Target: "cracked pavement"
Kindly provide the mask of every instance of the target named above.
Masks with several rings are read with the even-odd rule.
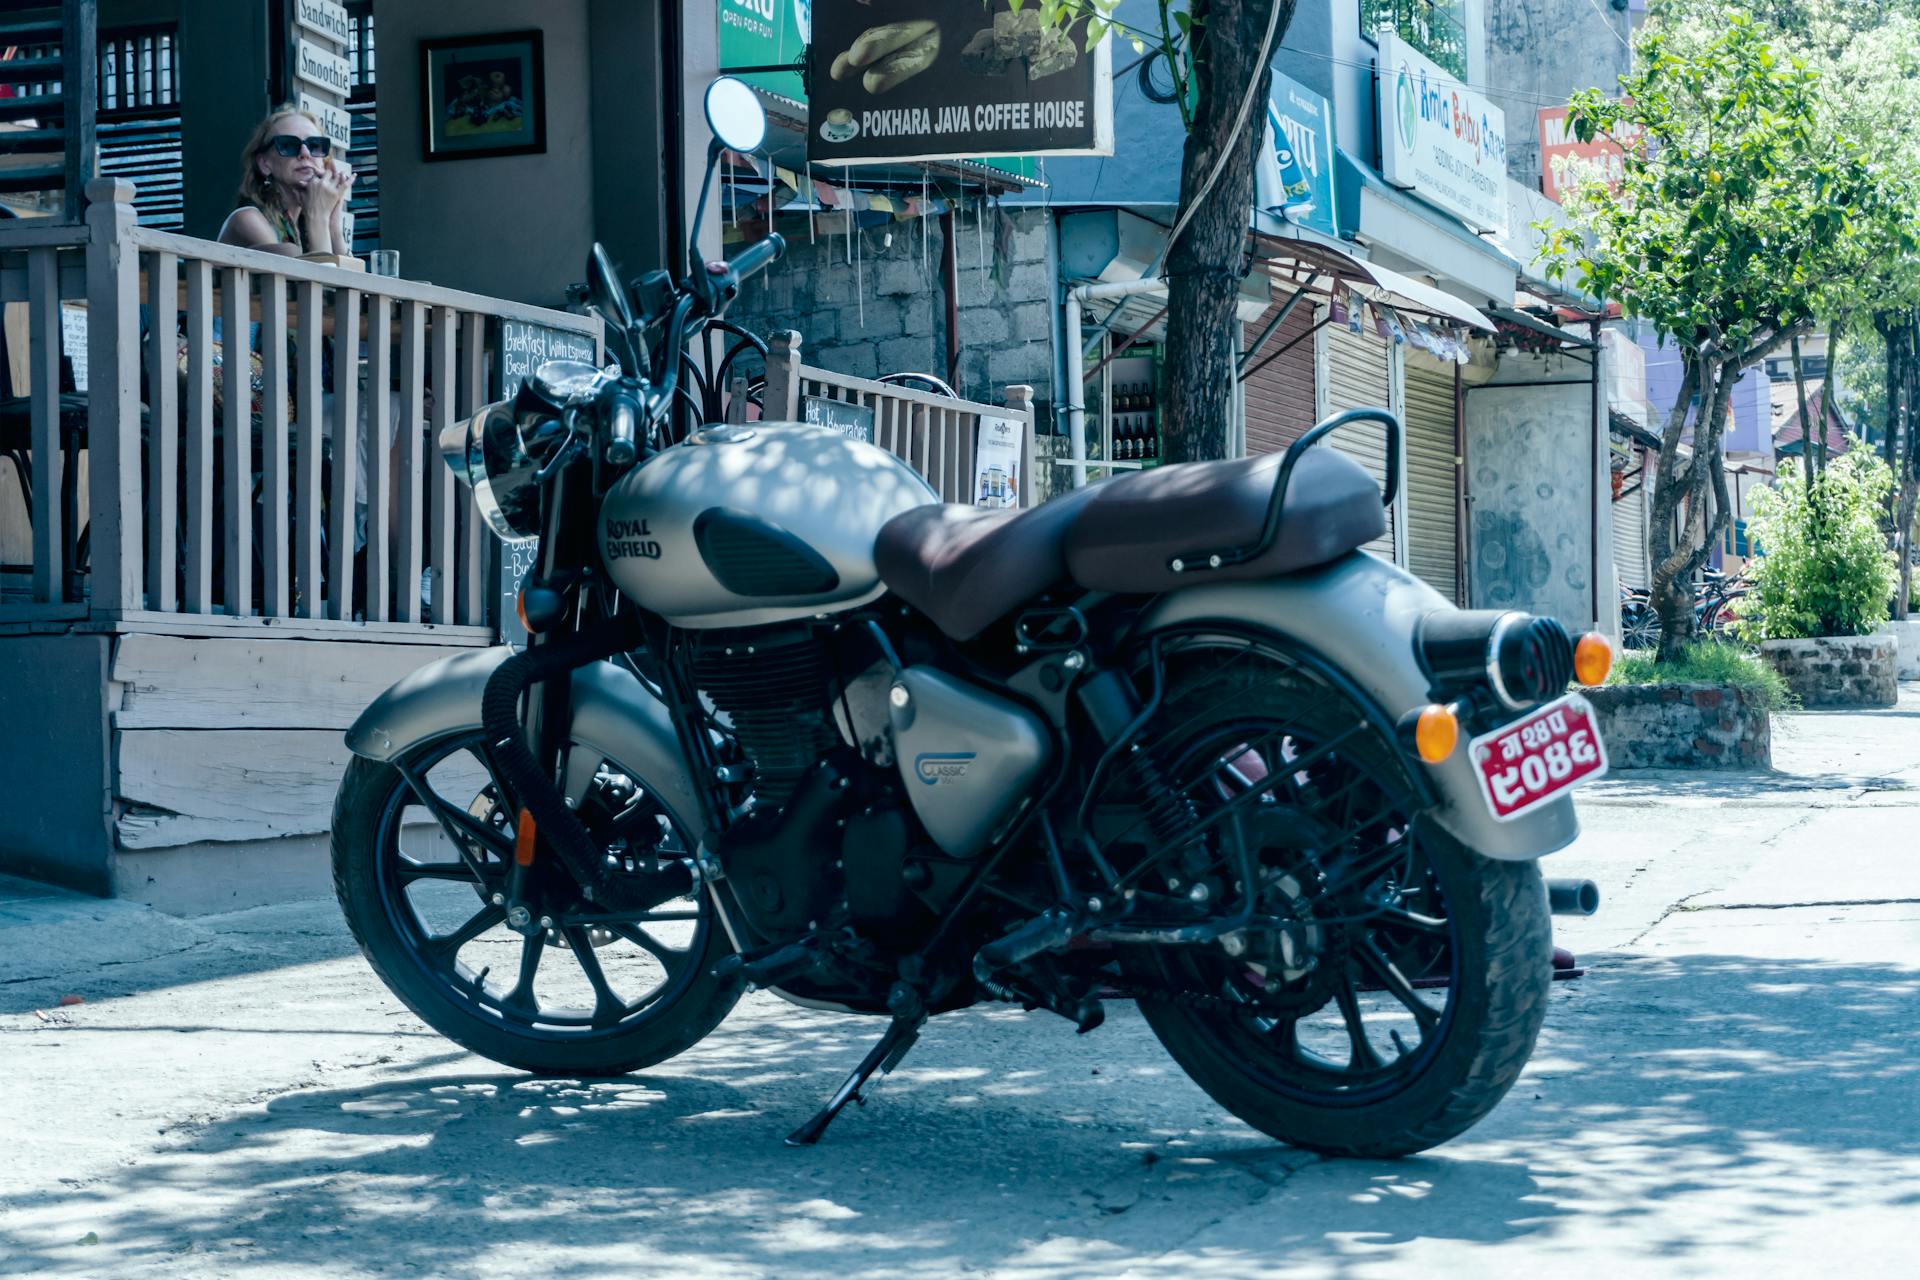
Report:
[[[1086,1039],[1060,1019],[990,1007],[936,1020],[913,1053],[811,1151],[780,1144],[872,1043],[880,1024],[750,997],[708,1041],[664,1067],[616,1081],[539,1081],[476,1059],[430,1033],[383,991],[353,949],[329,901],[183,920],[0,880],[0,1053],[10,1100],[0,1123],[0,1275],[187,1277],[367,1276],[992,1277],[1014,1280],[1456,1275],[1703,1276],[1816,1269],[1862,1277],[1911,1273],[1911,1224],[1920,1205],[1920,930],[1920,687],[1891,712],[1794,715],[1778,725],[1774,774],[1628,774],[1600,783],[1581,801],[1588,834],[1546,868],[1601,883],[1602,913],[1556,924],[1589,973],[1555,987],[1546,1030],[1525,1077],[1491,1118],[1453,1144],[1399,1163],[1330,1161],[1276,1144],[1230,1118],[1182,1077],[1128,1006]]]

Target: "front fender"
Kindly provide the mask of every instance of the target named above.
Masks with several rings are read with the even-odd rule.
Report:
[[[597,662],[576,671],[572,678],[572,738],[621,766],[659,797],[691,836],[702,838],[702,808],[668,711],[635,676],[610,662]],[[354,754],[385,762],[428,742],[481,730],[481,700],[488,679],[512,651],[505,645],[457,654],[426,665],[398,682],[371,703],[346,733],[345,743]]]
[[[1141,639],[1156,632],[1208,623],[1225,623],[1267,631],[1313,653],[1351,678],[1393,721],[1429,701],[1429,681],[1416,656],[1413,637],[1421,617],[1455,607],[1419,579],[1362,551],[1317,569],[1274,579],[1192,586],[1161,597],[1135,627]],[[1511,821],[1497,822],[1488,812],[1463,743],[1444,764],[1432,766],[1410,759],[1410,767],[1424,771],[1439,801],[1431,817],[1468,847],[1495,860],[1525,861],[1562,849],[1578,837],[1579,827],[1572,800],[1566,796]]]

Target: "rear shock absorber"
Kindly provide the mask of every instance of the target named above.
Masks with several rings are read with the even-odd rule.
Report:
[[[1151,749],[1137,742],[1128,749],[1126,766],[1117,779],[1132,789],[1143,809],[1154,838],[1154,858],[1177,858],[1184,875],[1197,874],[1205,870],[1205,858],[1193,856],[1204,844],[1197,805],[1174,787]],[[1101,739],[1110,745],[1136,728],[1141,706],[1131,684],[1112,669],[1096,671],[1082,681],[1077,690],[1078,700]]]

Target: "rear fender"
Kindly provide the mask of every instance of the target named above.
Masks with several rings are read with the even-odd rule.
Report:
[[[703,837],[702,808],[669,713],[648,688],[629,672],[609,662],[596,662],[575,672],[572,678],[572,739],[620,765],[657,796],[694,839]],[[461,653],[419,668],[375,699],[346,733],[346,746],[357,755],[385,763],[430,742],[481,730],[481,700],[487,681],[511,651],[506,645]]]
[[[1343,673],[1395,723],[1408,712],[1429,702],[1429,681],[1415,654],[1415,631],[1422,616],[1455,607],[1419,579],[1362,551],[1316,569],[1269,580],[1197,585],[1161,596],[1136,625],[1136,637],[1211,623],[1261,630],[1312,654]],[[1409,757],[1409,768],[1424,776],[1437,803],[1429,816],[1468,847],[1492,859],[1524,862],[1561,849],[1577,838],[1579,826],[1571,798],[1563,797],[1510,821],[1496,821],[1488,812],[1463,743],[1446,762],[1434,767]]]

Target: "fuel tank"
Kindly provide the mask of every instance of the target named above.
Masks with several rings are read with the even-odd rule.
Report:
[[[821,427],[789,423],[756,423],[705,427],[622,477],[602,503],[599,534],[602,563],[618,590],[638,604],[685,628],[757,626],[856,607],[883,594],[873,554],[876,536],[883,523],[907,509],[939,501],[936,493],[894,454]]]

